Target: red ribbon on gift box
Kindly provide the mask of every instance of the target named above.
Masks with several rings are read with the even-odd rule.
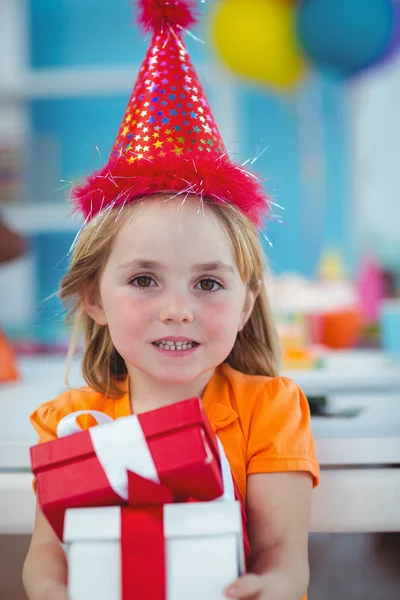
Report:
[[[163,506],[144,509],[121,509],[121,536],[122,600],[144,599],[149,600],[166,600],[166,592],[165,546],[163,520]]]
[[[165,541],[164,536],[163,509],[164,504],[173,502],[173,492],[165,486],[146,480],[133,473],[128,473],[129,504],[137,508],[121,508],[121,580],[122,600],[144,599],[149,600],[166,600],[166,595]]]

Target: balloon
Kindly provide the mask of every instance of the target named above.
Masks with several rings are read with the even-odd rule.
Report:
[[[388,44],[383,53],[379,56],[377,60],[377,64],[383,63],[392,58],[395,53],[400,49],[400,3],[398,0],[394,0],[393,9],[394,7],[394,18],[393,31],[392,36]]]
[[[305,52],[317,67],[329,69],[347,75],[368,67],[382,55],[390,42],[394,31],[394,8],[392,0],[329,0],[302,0],[298,6],[297,17],[297,28],[300,42]]]
[[[299,82],[306,70],[306,63],[297,42],[295,28],[295,2],[290,0],[222,0],[216,5],[211,24],[214,43],[224,61],[237,73],[246,77],[281,88],[289,88]]]

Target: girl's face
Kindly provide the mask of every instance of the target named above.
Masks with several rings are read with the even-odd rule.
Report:
[[[205,205],[204,214],[197,199],[189,199],[182,205],[179,199],[165,201],[153,199],[144,202],[139,210],[119,232],[100,281],[100,300],[98,304],[87,304],[88,313],[100,324],[108,326],[115,347],[126,362],[130,376],[134,376],[136,370],[162,383],[186,384],[210,372],[228,356],[234,344],[238,331],[242,329],[252,310],[255,296],[242,281],[236,265],[233,249],[227,234],[212,211]]]

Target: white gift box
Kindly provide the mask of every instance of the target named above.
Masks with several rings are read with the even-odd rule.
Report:
[[[167,600],[225,600],[224,589],[244,572],[243,536],[240,503],[219,501],[181,504],[168,504],[164,506],[164,524]],[[121,557],[120,553],[121,511],[120,507],[103,507],[97,508],[69,509],[66,514],[64,533],[64,542],[67,548],[69,575],[68,583],[70,600],[121,600]],[[131,600],[148,600],[143,597]]]

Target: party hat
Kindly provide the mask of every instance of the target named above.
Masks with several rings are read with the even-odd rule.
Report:
[[[182,34],[196,22],[193,2],[189,0],[138,0],[137,5],[139,22],[145,30],[153,31],[151,42],[139,73],[108,162],[105,167],[89,176],[82,184],[75,187],[72,194],[76,206],[88,221],[101,211],[159,193],[168,192],[185,195],[195,194],[202,200],[208,197],[217,202],[235,205],[256,224],[260,224],[269,207],[268,199],[256,175],[233,163],[226,150],[205,94],[182,38]]]

